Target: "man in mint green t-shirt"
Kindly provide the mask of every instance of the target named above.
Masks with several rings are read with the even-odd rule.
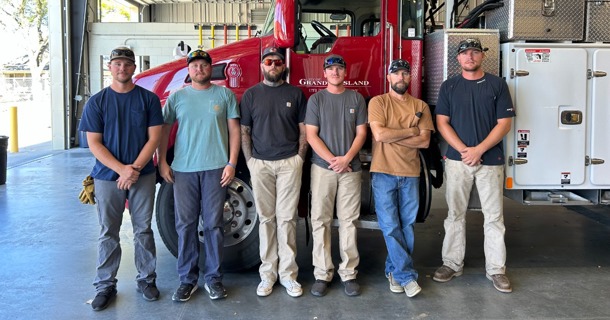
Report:
[[[206,255],[203,271],[205,282],[204,286],[212,299],[226,298],[227,294],[222,282],[222,275],[220,268],[224,244],[223,225],[223,211],[227,188],[234,177],[240,146],[240,137],[239,110],[235,96],[229,89],[214,85],[210,82],[212,71],[212,60],[208,53],[202,50],[194,50],[187,57],[188,72],[193,84],[170,95],[163,109],[164,122],[162,140],[159,149],[159,171],[165,182],[174,184],[174,193],[178,250],[177,269],[181,284],[172,297],[173,301],[186,302],[198,287],[199,269],[199,249],[198,226],[200,215],[203,222],[203,243]],[[172,126],[177,120],[179,125],[174,144],[174,158],[170,169],[166,158],[169,136]]]

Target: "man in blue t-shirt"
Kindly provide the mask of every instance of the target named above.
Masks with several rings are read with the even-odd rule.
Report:
[[[234,178],[240,146],[240,138],[239,111],[235,96],[229,89],[211,84],[212,68],[212,60],[208,53],[202,50],[195,50],[187,55],[188,72],[193,84],[170,95],[163,109],[164,126],[158,156],[160,174],[167,183],[173,183],[176,226],[178,237],[178,254],[177,269],[181,283],[172,298],[176,302],[186,302],[198,287],[200,242],[198,232],[198,225],[201,217],[203,228],[203,245],[206,256],[203,271],[205,282],[204,286],[211,299],[221,299],[227,296],[222,280],[221,264],[224,245],[223,214],[228,186]],[[175,121],[179,122],[174,148],[174,159],[170,168],[166,159],[170,131]]]
[[[120,237],[119,233],[127,198],[133,227],[134,241],[135,264],[138,274],[136,278],[138,291],[142,292],[144,298],[149,301],[158,300],[159,292],[155,284],[156,276],[156,250],[151,225],[155,193],[156,175],[152,157],[160,141],[163,120],[159,98],[153,93],[134,84],[132,78],[136,68],[134,51],[126,47],[118,47],[111,52],[108,68],[113,78],[111,85],[91,97],[85,106],[79,129],[86,132],[88,145],[97,160],[90,176],[94,179],[99,221],[101,228],[98,244],[97,274],[94,283],[97,293],[91,305],[95,311],[103,310],[108,306],[116,294],[116,278],[121,257]]]
[[[447,80],[441,85],[436,110],[436,117],[438,130],[449,145],[445,160],[446,184],[446,198],[448,205],[448,215],[444,223],[445,235],[442,251],[443,266],[436,270],[432,280],[446,282],[463,273],[466,235],[466,212],[472,187],[475,183],[480,196],[484,221],[486,276],[490,279],[497,290],[507,293],[512,291],[511,283],[505,274],[506,249],[504,239],[505,229],[503,217],[503,203],[504,155],[502,141],[505,135],[510,131],[512,119],[515,113],[507,84],[503,79],[485,72],[481,66],[485,56],[483,47],[478,39],[467,39],[459,42],[457,59],[462,69],[461,74]]]

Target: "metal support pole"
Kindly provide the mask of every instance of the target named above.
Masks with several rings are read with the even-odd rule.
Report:
[[[235,26],[236,36],[236,40],[234,41],[239,41],[239,25],[237,25]]]
[[[9,150],[11,153],[15,153],[19,152],[18,141],[18,119],[17,108],[18,107],[14,106],[9,107],[10,130]]]

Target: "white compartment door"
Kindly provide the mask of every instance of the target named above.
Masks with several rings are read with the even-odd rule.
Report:
[[[585,156],[587,76],[587,53],[586,49],[534,45],[524,44],[515,47],[515,71],[527,71],[529,75],[516,77],[513,90],[515,99],[516,113],[514,130],[515,158],[527,159],[527,164],[514,165],[514,180],[517,185],[526,186],[557,186],[562,185],[568,189],[571,185],[579,185],[584,183],[585,175]],[[562,117],[569,117],[571,121],[563,121]],[[582,122],[574,121],[579,117]]]
[[[591,183],[595,185],[603,185],[610,186],[610,49],[598,49],[593,52],[592,61],[592,72],[603,72],[607,75],[594,77],[590,80],[592,88],[591,95],[591,102],[592,106],[591,111],[592,126],[591,135],[591,153],[590,155],[592,163],[590,166],[591,178]],[[601,159],[605,162],[602,164],[592,164],[598,163]]]

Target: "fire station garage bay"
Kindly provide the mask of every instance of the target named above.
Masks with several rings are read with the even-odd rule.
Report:
[[[42,51],[49,59],[39,86],[32,85],[27,99],[21,99],[15,80],[2,91],[0,137],[0,319],[610,319],[610,89],[610,0],[122,0],[52,0],[34,1],[47,7]],[[152,224],[156,249],[156,285],[160,293],[156,301],[144,299],[134,258],[140,245],[134,235],[128,200],[120,229],[121,256],[116,285],[117,294],[104,310],[93,311],[100,228],[98,205],[84,204],[79,200],[85,177],[90,175],[96,160],[79,125],[88,100],[114,81],[109,66],[112,51],[118,47],[135,52],[134,84],[156,93],[163,107],[170,95],[192,84],[186,62],[188,53],[201,48],[211,56],[211,83],[230,89],[239,101],[246,90],[263,80],[261,59],[265,48],[276,47],[283,58],[285,81],[302,90],[307,99],[329,85],[323,73],[325,58],[332,54],[341,56],[346,67],[343,88],[360,92],[367,104],[373,97],[393,91],[387,77],[393,60],[402,59],[410,64],[408,94],[426,102],[434,119],[442,82],[462,73],[457,51],[474,48],[484,53],[480,68],[506,82],[516,116],[501,143],[504,154],[503,217],[506,257],[504,270],[513,292],[501,292],[490,280],[486,233],[485,202],[475,187],[470,194],[465,225],[466,244],[461,274],[441,283],[434,274],[443,263],[448,211],[446,166],[449,144],[436,129],[428,148],[419,150],[419,203],[411,255],[421,292],[412,298],[390,284],[386,269],[387,247],[377,219],[370,171],[375,140],[368,124],[366,140],[358,155],[362,165],[360,213],[354,240],[360,256],[355,275],[361,294],[350,297],[337,270],[343,268],[337,214],[333,214],[330,245],[335,272],[324,296],[311,294],[314,277],[310,187],[311,149],[304,163],[296,222],[296,259],[303,296],[291,297],[278,280],[269,296],[258,295],[260,256],[259,217],[250,175],[243,156],[238,159],[235,178],[228,187],[223,216],[222,282],[228,295],[223,299],[210,299],[201,268],[198,288],[187,302],[176,302],[172,297],[180,284],[177,268],[178,243],[172,185],[157,178]],[[5,50],[24,50],[19,39],[5,44]],[[14,77],[17,71],[4,68],[3,78]],[[199,242],[205,238],[200,223]]]

